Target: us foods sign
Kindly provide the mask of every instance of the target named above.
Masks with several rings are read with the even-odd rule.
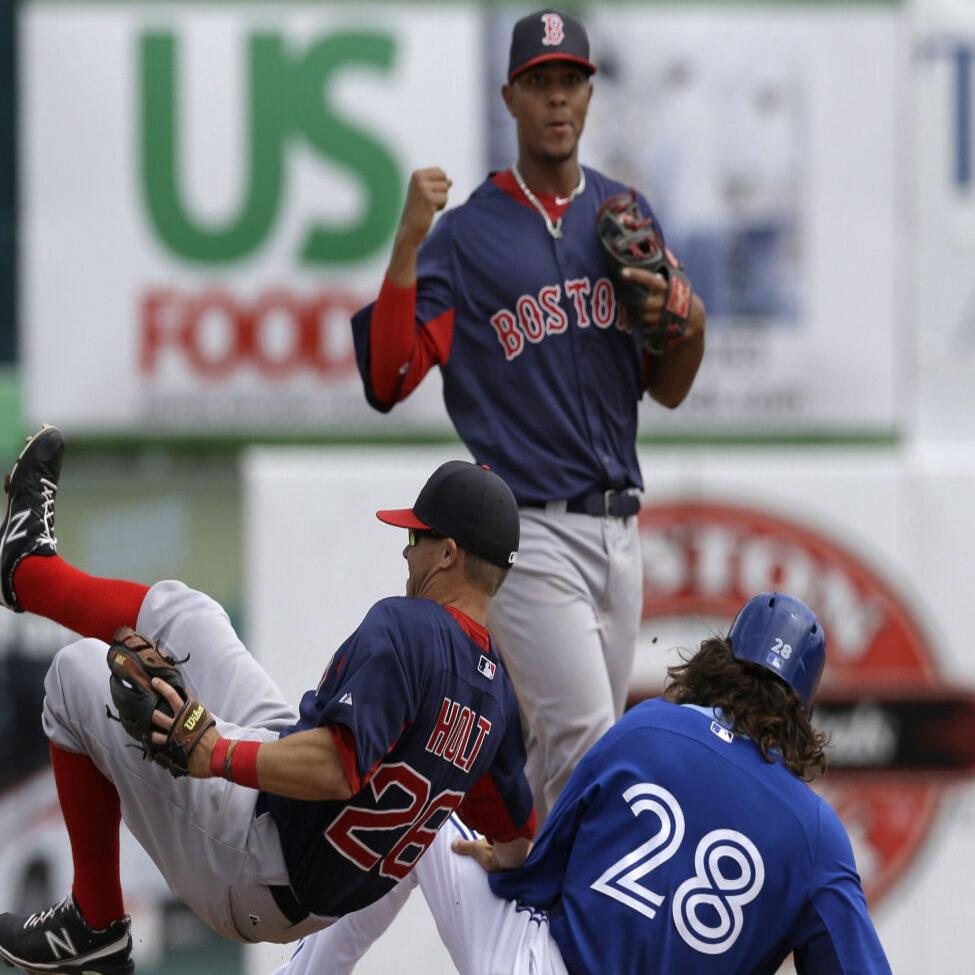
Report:
[[[87,428],[136,426],[201,432],[229,429],[348,426],[369,422],[352,356],[349,316],[378,292],[409,171],[424,162],[444,165],[461,191],[472,186],[481,164],[478,133],[471,120],[480,104],[479,76],[469,65],[478,20],[473,12],[362,9],[359,15],[328,5],[113,5],[109,8],[40,3],[25,7],[24,58],[25,285],[22,311],[29,382],[28,412]],[[428,73],[435,42],[439,75],[459,79],[431,95]],[[441,407],[429,415],[444,424]]]
[[[645,576],[644,622],[649,628],[669,618],[707,616],[724,622],[716,629],[724,633],[738,609],[754,592],[779,590],[798,596],[815,610],[827,632],[827,664],[815,711],[816,724],[831,733],[830,771],[817,787],[841,814],[854,843],[858,864],[868,896],[875,902],[895,883],[927,837],[944,790],[953,780],[970,775],[975,765],[975,697],[968,688],[953,687],[940,677],[932,644],[904,600],[880,574],[855,553],[817,531],[747,508],[718,503],[684,503],[650,505],[640,514]],[[633,697],[641,698],[660,689],[644,686]]]

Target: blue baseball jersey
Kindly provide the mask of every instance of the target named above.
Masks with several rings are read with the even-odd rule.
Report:
[[[773,973],[792,951],[799,974],[888,973],[890,969],[870,919],[847,834],[832,808],[779,762],[767,763],[754,743],[727,730],[710,711],[654,699],[632,709],[587,754],[574,771],[523,868],[489,878],[495,894],[549,912],[551,932],[572,975],[671,973]]]
[[[603,201],[628,187],[585,167],[586,187],[562,215],[562,237],[553,239],[537,211],[511,196],[488,177],[464,204],[443,214],[419,252],[416,316],[419,329],[437,327],[447,349],[440,362],[446,411],[477,463],[487,464],[505,480],[521,504],[573,497],[598,488],[643,487],[636,454],[637,408],[644,386],[644,354],[627,312],[618,302],[606,258],[596,232],[597,213]],[[358,363],[370,404],[384,412],[393,406],[377,400],[370,382],[370,329],[374,304],[353,316],[353,331]],[[640,196],[642,211],[653,217],[648,201]]]
[[[349,801],[311,802],[265,793],[261,798],[277,824],[293,890],[306,909],[325,916],[339,916],[371,904],[409,873],[452,811],[459,808],[472,788],[481,793],[480,819],[521,827],[533,819],[533,800],[524,772],[525,752],[515,695],[493,646],[481,647],[446,609],[429,600],[400,597],[379,601],[334,656],[319,687],[302,696],[299,721],[281,736],[324,726],[346,729],[354,743],[354,764],[350,779],[363,785]],[[482,810],[492,801],[496,809],[486,818]]]

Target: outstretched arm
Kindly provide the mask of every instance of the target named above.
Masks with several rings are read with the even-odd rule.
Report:
[[[352,790],[330,726],[326,725],[269,742],[223,740],[215,728],[209,728],[190,754],[189,775],[195,778],[224,777],[243,785],[296,799],[314,801],[345,800],[351,797]],[[153,712],[153,744],[162,748],[166,743],[166,737],[173,724],[173,718],[158,709]],[[182,700],[173,687],[156,677],[152,685],[168,702],[176,714],[182,705]]]

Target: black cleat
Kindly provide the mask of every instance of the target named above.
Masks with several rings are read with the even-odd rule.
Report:
[[[28,555],[51,556],[57,554],[57,540],[54,536],[55,501],[63,459],[64,443],[62,434],[56,427],[45,425],[28,440],[13,468],[4,481],[4,489],[8,495],[6,514],[0,528],[0,604],[17,612],[22,612],[13,587],[13,575],[18,564]]]
[[[83,918],[73,896],[69,896],[45,912],[28,915],[0,914],[0,959],[32,975],[134,975],[129,917],[113,922],[101,930],[92,929]]]

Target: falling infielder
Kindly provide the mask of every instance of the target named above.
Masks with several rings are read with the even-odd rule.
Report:
[[[636,456],[637,407],[644,390],[665,407],[676,408],[690,390],[704,351],[705,310],[697,295],[690,299],[685,335],[664,354],[650,356],[621,308],[595,228],[601,204],[627,187],[578,163],[578,146],[593,90],[588,38],[580,22],[551,9],[520,19],[513,30],[507,79],[501,95],[517,127],[519,156],[512,169],[489,176],[465,203],[445,213],[431,233],[433,217],[446,205],[450,180],[439,168],[417,170],[411,178],[400,226],[378,300],[352,318],[358,363],[370,405],[384,412],[409,395],[433,365],[441,368],[446,409],[473,457],[497,471],[511,487],[521,508],[522,542],[518,563],[492,606],[489,621],[514,683],[528,726],[528,772],[540,817],[548,811],[578,760],[622,711],[631,670],[642,603],[642,566],[636,521],[642,480]],[[634,268],[627,279],[647,289],[641,315],[644,328],[660,323],[668,290],[664,277]]]
[[[58,557],[53,529],[64,442],[58,429],[48,426],[30,440],[9,477],[7,514],[0,529],[0,592],[5,606],[49,617],[86,637],[58,652],[46,677],[43,721],[74,862],[73,892],[54,907],[27,916],[0,914],[0,959],[31,972],[95,975],[132,975],[131,938],[119,880],[120,817],[156,863],[172,890],[217,932],[232,940],[289,942],[375,900],[408,875],[451,811],[490,833],[513,863],[524,860],[534,828],[531,793],[523,771],[525,754],[515,696],[484,626],[484,612],[518,549],[518,511],[512,494],[497,475],[464,461],[447,462],[429,478],[412,509],[377,512],[382,521],[409,529],[407,597],[380,600],[335,654],[322,679],[293,709],[242,645],[219,604],[175,581],[146,585],[89,576]],[[131,627],[153,636],[177,661],[193,704],[177,726],[202,731],[216,717],[189,754],[188,777],[177,778],[144,757],[109,711],[120,704],[105,667],[107,642],[118,655],[118,627]],[[156,745],[177,723],[157,707],[145,735]],[[177,714],[182,703],[170,684],[152,684]]]
[[[772,975],[791,952],[801,975],[889,975],[890,969],[870,918],[846,832],[834,811],[804,783],[824,769],[823,736],[811,726],[809,712],[825,660],[825,637],[813,613],[799,599],[765,592],[745,604],[726,638],[707,638],[693,657],[672,669],[664,698],[643,702],[624,716],[578,764],[523,867],[502,871],[494,847],[452,818],[410,877],[382,900],[305,940],[279,975],[346,975],[419,883],[456,967],[464,975],[574,975]],[[451,845],[491,872],[489,877]]]

